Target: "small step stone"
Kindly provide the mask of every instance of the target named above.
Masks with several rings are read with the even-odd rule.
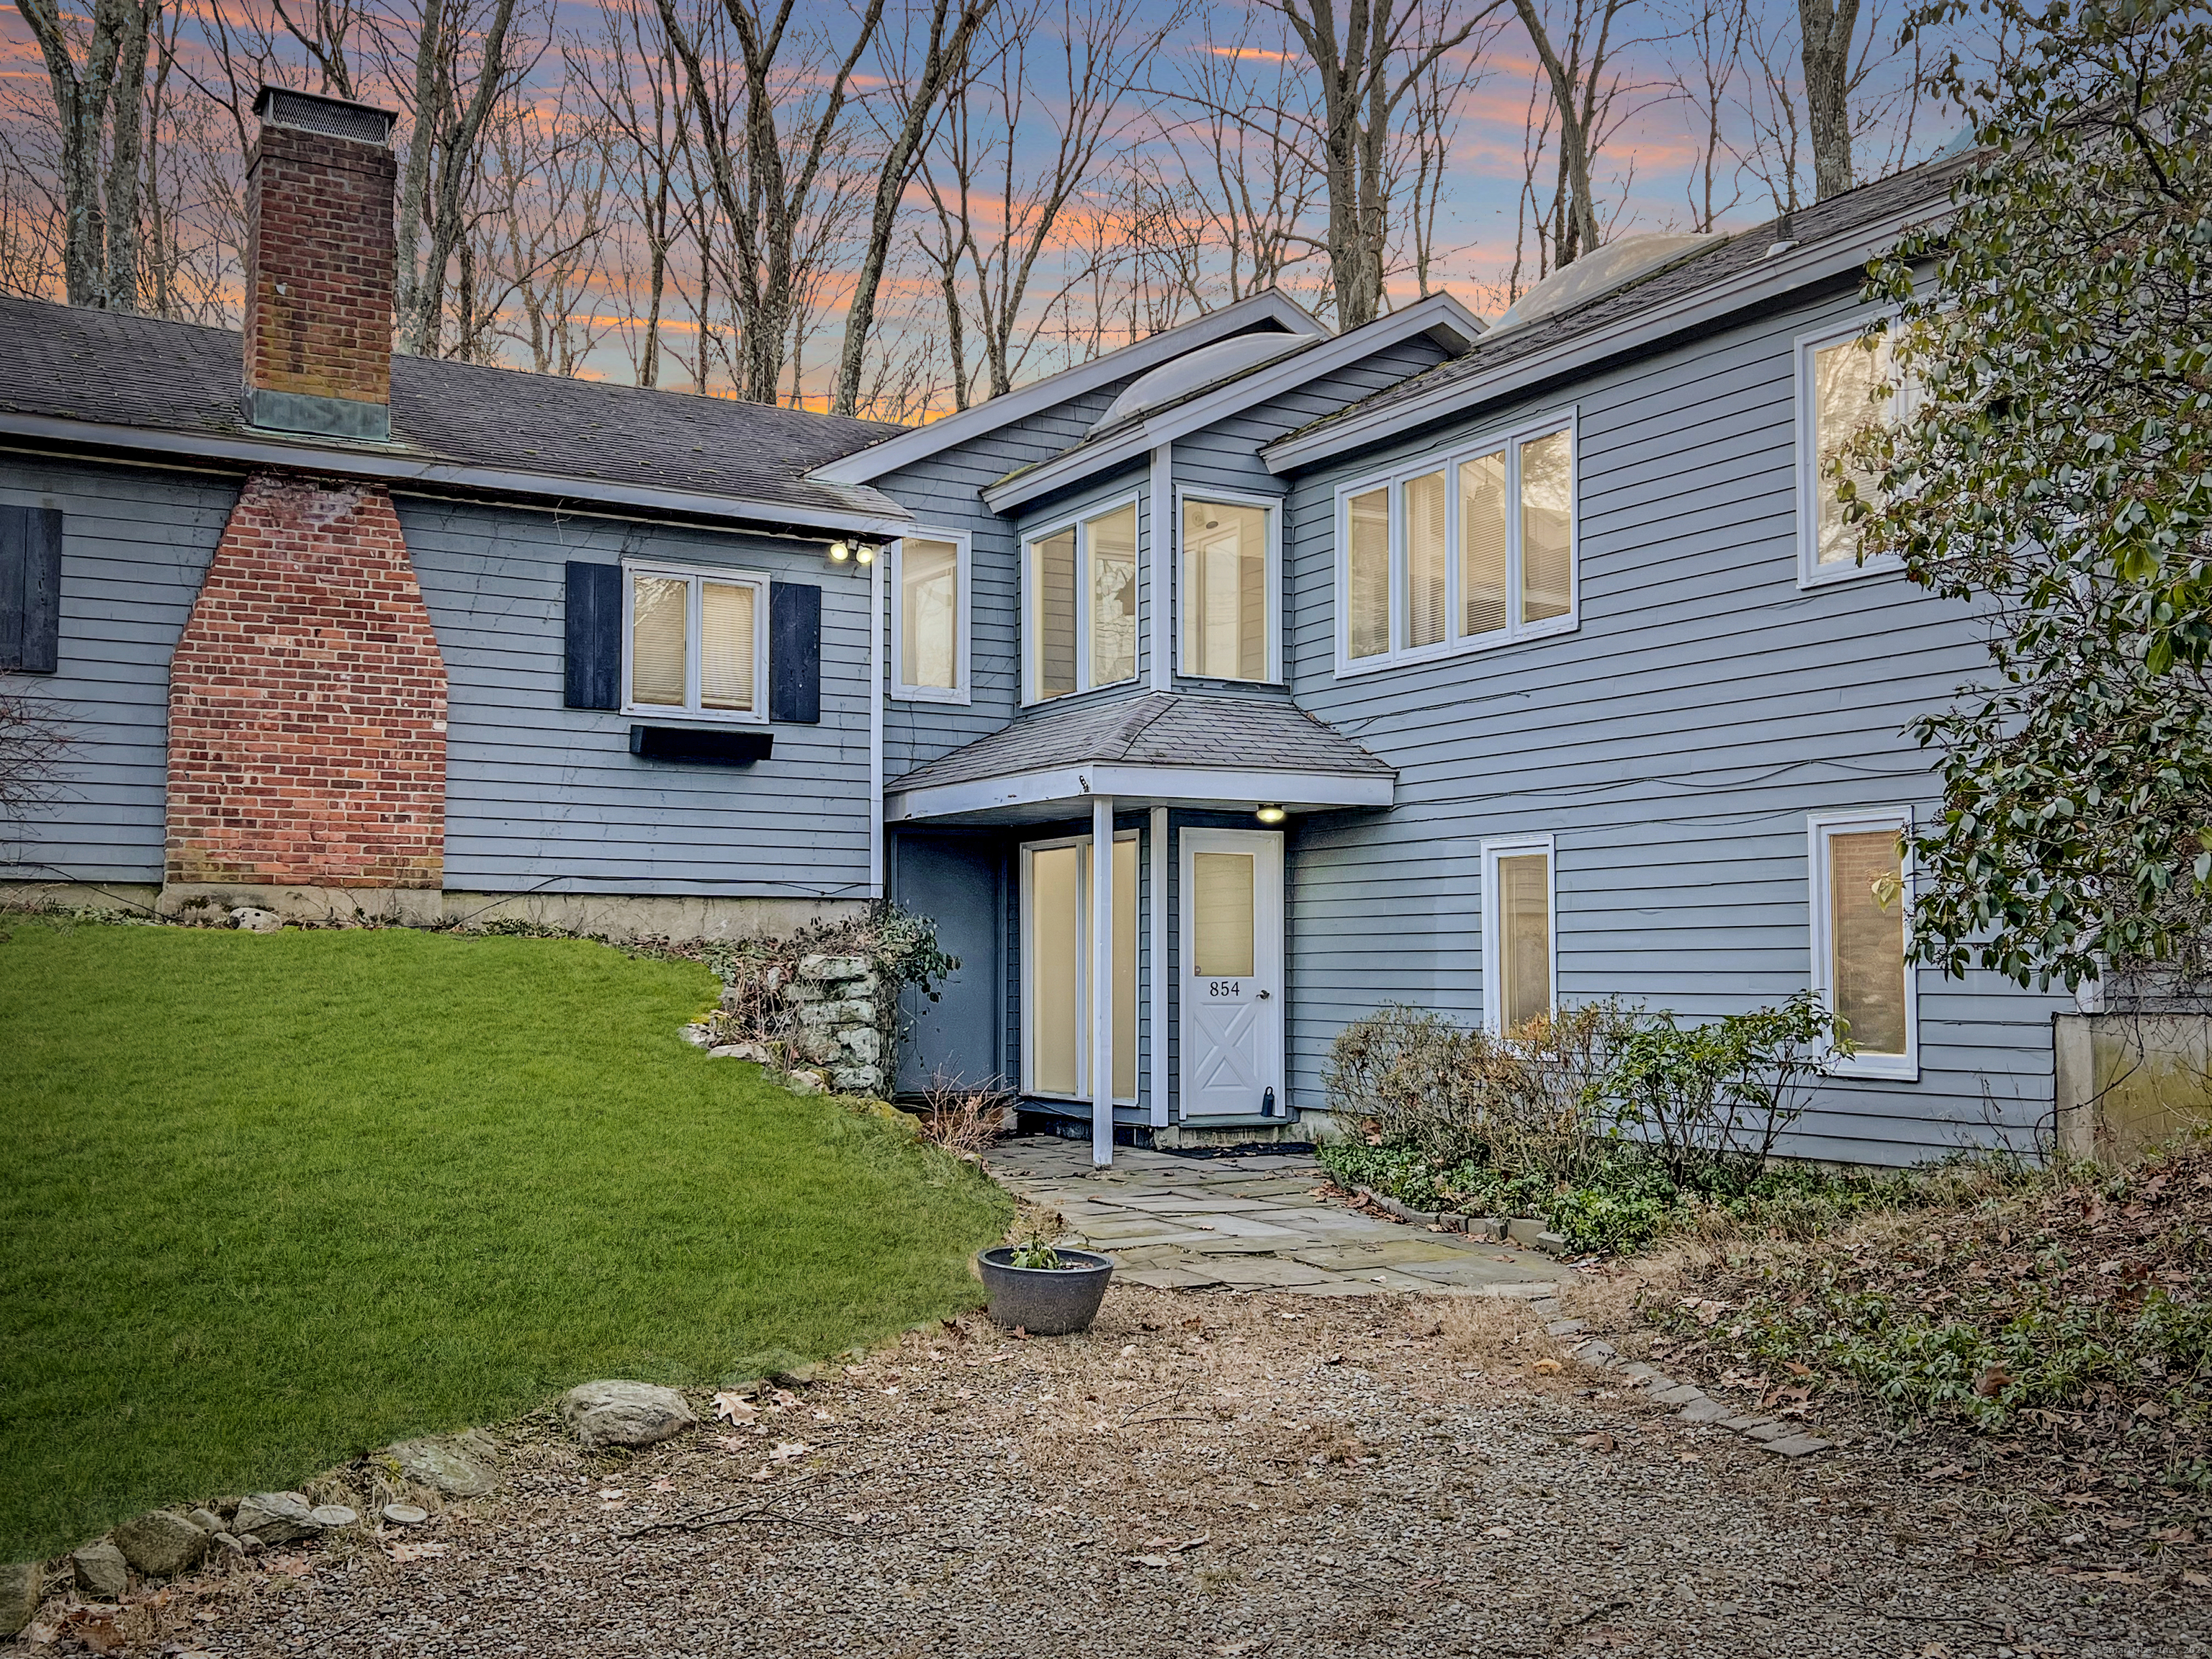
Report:
[[[1722,1426],[1734,1431],[1747,1433],[1753,1429],[1772,1424],[1776,1419],[1753,1415],[1740,1415],[1729,1418],[1723,1422]]]
[[[1694,1424],[1710,1424],[1723,1421],[1732,1414],[1733,1408],[1707,1397],[1689,1401],[1678,1414],[1681,1419]]]
[[[1791,1437],[1791,1431],[1779,1422],[1767,1421],[1744,1431],[1749,1438],[1763,1443],[1770,1443]]]
[[[1656,1368],[1649,1363],[1641,1360],[1630,1362],[1620,1367],[1623,1376],[1632,1382],[1639,1382],[1644,1378],[1656,1374]]]
[[[357,1524],[360,1519],[358,1512],[346,1505],[331,1504],[317,1506],[311,1510],[310,1518],[316,1526],[327,1530],[343,1528]]]
[[[1680,1384],[1656,1394],[1652,1397],[1657,1403],[1684,1406],[1706,1398],[1703,1391],[1693,1385]]]
[[[1578,1318],[1563,1318],[1547,1322],[1545,1328],[1547,1334],[1554,1337],[1564,1337],[1581,1334],[1588,1329],[1586,1322]]]
[[[1796,1459],[1830,1449],[1833,1443],[1824,1438],[1799,1433],[1763,1442],[1765,1449],[1787,1458]]]
[[[419,1505],[398,1502],[386,1504],[380,1512],[384,1520],[395,1525],[411,1527],[424,1524],[428,1519],[428,1511]]]

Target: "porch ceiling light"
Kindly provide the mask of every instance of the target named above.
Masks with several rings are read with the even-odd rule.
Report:
[[[863,542],[857,544],[856,556],[858,562],[864,566],[872,563],[876,556],[877,549],[873,544]]]
[[[1267,803],[1257,806],[1255,816],[1260,823],[1271,825],[1282,823],[1286,816],[1285,810],[1280,804]]]

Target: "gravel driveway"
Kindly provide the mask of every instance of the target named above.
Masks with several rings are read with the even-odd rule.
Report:
[[[2201,1549],[2106,1569],[2022,1531],[2023,1492],[1919,1475],[1886,1446],[1786,1463],[1720,1430],[1692,1427],[1566,1364],[1528,1310],[1507,1301],[1387,1297],[1350,1301],[1124,1287],[1086,1338],[1013,1342],[980,1322],[934,1332],[760,1405],[752,1421],[715,1424],[636,1455],[586,1454],[559,1437],[549,1417],[505,1431],[501,1497],[442,1508],[425,1527],[288,1560],[264,1557],[125,1615],[134,1654],[663,1656],[789,1652],[1073,1656],[1579,1655],[2185,1656],[2212,1652],[2212,1602],[2182,1581]]]

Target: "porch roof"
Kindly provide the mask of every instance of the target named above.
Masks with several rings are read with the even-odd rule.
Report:
[[[1100,794],[1137,804],[1208,805],[1243,811],[1267,801],[1293,811],[1391,805],[1396,771],[1328,726],[1281,698],[1151,692],[1136,696],[1053,702],[890,782],[885,788],[887,821],[957,818],[1009,821],[1048,817]]]

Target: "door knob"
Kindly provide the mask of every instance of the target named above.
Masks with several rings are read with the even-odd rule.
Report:
[[[1270,1000],[1272,994],[1268,989],[1261,988],[1257,993],[1257,1000]]]

